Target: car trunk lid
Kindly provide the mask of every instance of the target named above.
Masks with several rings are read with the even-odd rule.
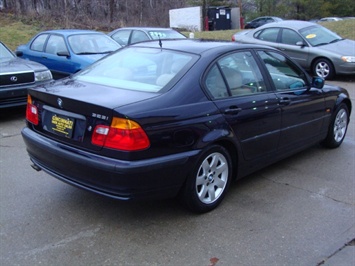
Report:
[[[97,125],[103,125],[108,126],[112,123],[113,116],[118,117],[125,117],[125,114],[121,114],[114,110],[115,108],[148,99],[156,96],[156,93],[152,93],[124,90],[112,87],[102,86],[96,84],[73,81],[68,79],[61,81],[57,81],[56,86],[43,86],[29,91],[31,106],[37,108],[38,116],[38,121],[33,123],[29,123],[29,127],[42,134],[59,141],[74,146],[78,146],[90,150],[100,151],[102,148],[91,143],[93,132]]]

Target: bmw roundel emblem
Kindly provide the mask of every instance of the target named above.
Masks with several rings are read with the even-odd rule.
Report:
[[[10,79],[12,82],[17,82],[17,80],[18,80],[16,76],[11,76]]]
[[[59,107],[62,108],[64,107],[62,107],[63,103],[62,99],[58,98],[57,101]]]

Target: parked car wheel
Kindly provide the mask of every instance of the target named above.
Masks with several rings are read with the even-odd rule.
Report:
[[[327,137],[324,141],[323,143],[326,147],[333,148],[340,146],[343,141],[346,134],[347,129],[349,120],[349,114],[348,107],[343,102],[337,109],[330,125]]]
[[[314,75],[316,75],[325,79],[331,79],[335,76],[335,72],[334,68],[332,64],[328,59],[324,58],[321,58],[316,60],[313,66],[313,71]]]
[[[228,189],[232,176],[232,163],[231,158],[227,150],[221,146],[215,145],[204,151],[194,170],[191,173],[187,181],[183,190],[182,199],[183,203],[193,211],[202,213],[210,211],[217,207],[223,199]]]

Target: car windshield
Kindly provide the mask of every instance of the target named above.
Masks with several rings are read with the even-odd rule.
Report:
[[[155,40],[158,39],[172,39],[181,38],[185,38],[185,36],[181,34],[180,33],[173,30],[153,30],[148,32],[151,38]]]
[[[15,57],[14,54],[12,54],[1,42],[0,45],[0,60],[8,59],[9,58],[13,58]]]
[[[107,36],[103,34],[80,34],[76,35],[68,36],[68,42],[72,49],[75,54],[97,54],[110,53],[122,47],[119,44]]]
[[[159,92],[172,80],[176,77],[181,77],[197,59],[195,55],[156,48],[131,47],[124,48],[113,54],[98,61],[86,69],[71,77],[76,80],[114,87],[122,89],[151,92]]]
[[[336,42],[342,40],[342,38],[333,32],[325,28],[325,27],[315,25],[299,30],[300,34],[313,46],[319,46],[327,44]]]

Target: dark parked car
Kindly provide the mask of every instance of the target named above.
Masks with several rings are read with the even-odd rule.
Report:
[[[144,41],[152,40],[165,39],[177,39],[186,38],[186,36],[173,29],[167,28],[143,27],[123,27],[125,28],[120,28],[113,31],[108,34],[108,35],[121,45],[124,46]]]
[[[278,17],[270,16],[265,16],[263,17],[259,17],[251,21],[246,23],[244,27],[246,29],[252,29],[257,28],[268,23],[276,22],[278,21],[282,21],[283,19]]]
[[[288,55],[306,69],[311,71],[315,75],[319,76],[325,79],[332,79],[336,74],[351,75],[355,75],[355,41],[342,38],[333,32],[322,26],[311,22],[303,21],[285,21],[267,24],[255,30],[243,31],[233,35],[232,40],[237,42],[244,43],[268,45],[279,49]]]
[[[214,209],[223,199],[232,180],[241,177],[320,142],[331,148],[337,147],[343,142],[348,126],[351,109],[351,102],[347,91],[339,87],[324,85],[324,80],[318,77],[311,79],[304,70],[278,50],[264,46],[240,45],[230,42],[204,41],[187,39],[154,41],[128,46],[95,63],[79,73],[48,86],[30,90],[27,111],[27,126],[21,131],[35,169],[44,171],[69,184],[116,199],[125,200],[152,199],[179,196],[188,207],[197,212],[205,212]]]
[[[337,17],[326,17],[322,18],[318,21],[320,22],[324,22],[335,21],[339,21],[343,20],[343,18]]]
[[[27,44],[17,47],[16,54],[20,57],[41,63],[49,68],[56,79],[64,77],[77,72],[91,64],[111,52],[122,47],[105,34],[100,32],[85,30],[75,30],[65,29],[63,30],[53,30],[41,32],[32,38]]]
[[[25,106],[27,102],[27,89],[43,83],[49,82],[52,78],[51,72],[44,66],[38,63],[27,60],[20,59],[7,47],[0,41],[0,108],[4,108],[20,106]]]

